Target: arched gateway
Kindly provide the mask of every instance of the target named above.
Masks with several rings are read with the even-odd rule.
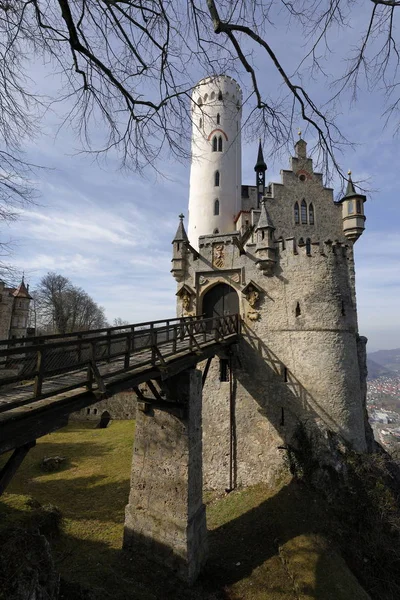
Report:
[[[235,289],[226,283],[218,283],[209,290],[204,296],[202,306],[202,312],[205,318],[220,317],[239,313],[239,304],[238,295]]]

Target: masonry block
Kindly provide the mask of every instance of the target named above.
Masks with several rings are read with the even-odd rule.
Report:
[[[165,409],[151,408],[147,412],[137,411],[136,429],[133,456],[130,496],[126,511],[123,548],[131,553],[139,552],[175,571],[178,576],[190,583],[196,579],[206,559],[207,553],[207,534],[205,508],[202,499],[202,395],[201,372],[192,368],[170,379],[168,400],[182,404],[182,408],[168,408],[167,401]]]

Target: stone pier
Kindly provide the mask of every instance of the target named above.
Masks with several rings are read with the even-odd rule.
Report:
[[[194,582],[207,558],[207,534],[205,508],[202,499],[202,389],[201,372],[191,368],[168,380],[168,399],[174,405],[158,408],[146,403],[138,403],[129,503],[126,508],[124,539],[124,549],[134,553],[139,552],[175,571],[178,576],[189,582]]]

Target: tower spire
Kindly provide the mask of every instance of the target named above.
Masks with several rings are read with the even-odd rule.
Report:
[[[263,155],[263,151],[261,141],[259,138],[259,143],[257,161],[254,169],[256,173],[256,183],[258,195],[258,204],[260,205],[261,200],[264,195],[265,191],[265,171],[267,170],[267,166],[264,159]]]

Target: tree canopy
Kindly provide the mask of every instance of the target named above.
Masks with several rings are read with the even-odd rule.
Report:
[[[95,153],[118,149],[124,164],[139,170],[156,161],[166,148],[177,157],[187,156],[189,150],[182,140],[182,132],[190,126],[189,96],[196,81],[205,75],[225,73],[238,78],[243,88],[247,113],[246,124],[249,133],[266,136],[273,151],[293,142],[294,131],[301,122],[309,127],[326,174],[334,170],[342,173],[337,153],[350,141],[337,124],[338,102],[349,90],[354,98],[360,89],[379,89],[385,97],[381,107],[395,130],[399,127],[398,113],[400,98],[398,70],[399,63],[396,30],[400,2],[394,0],[126,0],[0,0],[0,7],[0,114],[1,153],[0,203],[6,206],[9,193],[15,198],[24,198],[23,163],[14,160],[21,141],[37,124],[37,110],[49,103],[66,101],[64,118],[79,133],[85,150]],[[54,98],[47,99],[27,80],[33,57],[45,61],[48,69],[60,77],[64,87]],[[277,43],[277,34],[287,38],[287,49],[296,34],[302,36],[302,54],[286,52]],[[335,46],[340,72],[330,72],[331,44],[339,36],[343,42]],[[313,87],[315,81],[329,91],[323,101],[314,98]],[[267,84],[272,73],[278,74],[281,85],[270,88]],[[98,136],[100,121],[104,137]]]
[[[107,326],[104,309],[97,304],[83,289],[73,285],[69,279],[55,272],[50,272],[41,279],[37,287],[33,292],[33,299],[32,308],[33,314],[31,320],[36,329],[36,333],[58,333],[63,334],[93,329],[98,329]]]

